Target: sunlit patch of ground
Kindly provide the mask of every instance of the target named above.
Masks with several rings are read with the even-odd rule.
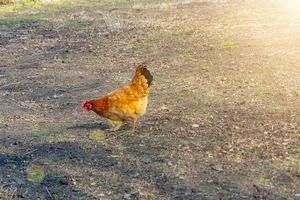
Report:
[[[91,1],[48,7],[22,8],[12,12],[0,12],[0,133],[0,198],[84,199],[296,199],[300,196],[300,157],[299,146],[300,100],[299,17],[296,1],[224,1],[145,1],[141,0]],[[139,121],[137,131],[133,134],[126,126],[117,132],[108,132],[109,123],[93,114],[84,112],[79,105],[82,100],[100,96],[130,81],[135,64],[146,62],[154,77],[147,114]]]

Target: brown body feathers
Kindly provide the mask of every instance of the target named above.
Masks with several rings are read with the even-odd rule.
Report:
[[[146,111],[148,101],[149,87],[153,81],[153,77],[147,68],[142,65],[137,65],[134,76],[131,82],[121,88],[110,93],[103,97],[96,99],[88,101],[83,101],[82,107],[88,111],[92,110],[101,116],[109,119],[113,121],[118,122],[118,126],[114,130],[118,129],[125,123],[129,121],[132,125],[133,131],[135,128],[137,119],[145,113]]]

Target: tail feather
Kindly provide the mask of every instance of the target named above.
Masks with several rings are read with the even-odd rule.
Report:
[[[149,70],[144,66],[143,65],[139,65],[138,67],[137,65],[135,76],[139,76],[140,75],[144,76],[147,81],[148,88],[149,87],[150,87],[152,83],[153,79],[153,77]]]
[[[153,76],[152,75],[148,69],[144,67],[141,72],[142,75],[146,78],[148,86],[149,88],[151,85],[153,80]]]

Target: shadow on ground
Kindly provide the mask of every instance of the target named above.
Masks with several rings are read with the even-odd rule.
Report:
[[[38,162],[33,160],[31,156],[25,156],[23,157],[11,155],[0,155],[0,168],[1,172],[0,181],[2,186],[2,190],[6,191],[13,199],[92,199],[94,198],[90,195],[81,191],[69,183],[69,178],[65,175],[61,174],[53,170],[47,170],[47,166]],[[31,182],[28,177],[29,175],[27,171],[28,167],[33,164],[31,163],[35,163],[45,169],[45,175],[42,181],[37,183],[35,182]],[[35,176],[39,176],[36,173]]]

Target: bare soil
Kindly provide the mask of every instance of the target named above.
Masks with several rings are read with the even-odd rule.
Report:
[[[26,9],[10,13],[0,13],[0,187],[0,199],[195,199],[300,199],[300,39],[300,15],[288,1],[269,1],[265,0],[233,1],[213,1],[157,2],[149,3],[134,1],[119,3],[96,2],[92,1],[53,8]],[[145,63],[154,76],[147,113],[139,120],[136,133],[131,133],[127,126],[114,134],[107,131],[108,122],[94,114],[84,112],[81,108],[81,100],[101,96],[131,80],[134,67],[139,63]],[[100,137],[91,137],[92,132]]]

